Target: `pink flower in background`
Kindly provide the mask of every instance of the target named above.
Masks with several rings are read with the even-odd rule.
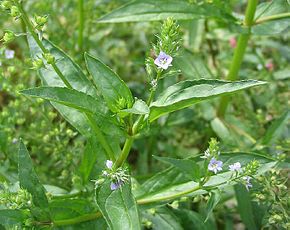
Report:
[[[229,45],[232,47],[230,48],[235,48],[237,44],[237,42],[235,37],[231,37],[229,40]]]
[[[265,66],[267,70],[271,72],[272,71],[274,70],[274,65],[272,61],[270,61],[266,63]]]

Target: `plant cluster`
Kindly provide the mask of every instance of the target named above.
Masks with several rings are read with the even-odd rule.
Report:
[[[281,0],[260,3],[256,0],[238,3],[234,1],[140,0],[122,4],[127,1],[96,2],[92,0],[66,4],[61,1],[40,1],[2,0],[0,4],[2,10],[0,21],[5,22],[1,39],[0,60],[0,158],[3,163],[0,168],[0,228],[7,229],[157,229],[233,229],[242,224],[248,229],[289,229],[288,179],[287,175],[289,143],[289,109],[285,102],[288,94],[289,78],[288,67],[289,53],[285,52],[290,9],[289,3]],[[163,20],[162,25],[146,22]],[[268,38],[262,35],[281,35]],[[75,22],[71,15],[77,15]]]

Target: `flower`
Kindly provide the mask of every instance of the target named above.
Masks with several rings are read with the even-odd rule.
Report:
[[[229,165],[229,170],[232,171],[241,172],[242,171],[241,164],[238,162],[235,163],[231,165]]]
[[[123,182],[121,181],[117,181],[116,183],[112,182],[111,183],[110,187],[112,191],[116,190],[122,186],[123,184]]]
[[[13,59],[14,58],[15,52],[14,50],[6,49],[5,51],[5,55],[6,59]]]
[[[252,187],[251,181],[250,183],[251,177],[250,176],[246,176],[242,178],[245,180],[245,185],[247,189],[248,190],[250,190],[248,189]]]
[[[229,40],[229,45],[230,43],[231,48],[235,48],[237,44],[236,38],[235,37],[231,37]]]
[[[173,59],[171,56],[166,54],[165,52],[161,51],[160,52],[158,56],[154,61],[155,64],[159,67],[165,70],[168,69],[169,66],[171,66],[171,63]]]
[[[210,151],[208,148],[204,153],[204,155],[199,158],[207,159],[211,156]]]
[[[216,160],[214,157],[210,160],[210,162],[208,166],[208,170],[214,172],[216,174],[217,172],[222,170],[222,168],[223,162],[221,161]]]
[[[266,69],[271,72],[272,70],[273,72],[274,66],[274,65],[272,61],[271,60],[265,64]]]
[[[111,160],[107,160],[106,162],[106,166],[108,169],[112,169],[113,163]]]

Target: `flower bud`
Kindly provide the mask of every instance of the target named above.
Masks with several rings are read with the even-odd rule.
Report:
[[[55,58],[52,54],[48,53],[44,53],[43,56],[47,62],[49,64],[53,64],[55,62]]]
[[[20,12],[17,6],[12,6],[11,9],[10,14],[12,17],[16,17],[20,16]]]
[[[6,1],[8,0],[4,1],[1,3],[1,8],[4,10],[9,10],[10,9],[12,5],[11,1]]]
[[[32,62],[33,67],[31,68],[37,70],[38,70],[44,66],[43,60],[39,58],[35,60]]]
[[[36,24],[40,26],[44,26],[47,22],[47,16],[35,16],[35,20]]]
[[[3,38],[1,39],[5,42],[3,43],[8,43],[14,40],[16,36],[15,36],[14,32],[10,31],[6,31],[4,34]]]

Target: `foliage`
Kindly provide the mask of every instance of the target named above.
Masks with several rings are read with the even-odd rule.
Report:
[[[0,229],[164,229],[233,229],[242,224],[248,229],[289,229],[288,173],[289,131],[289,50],[287,46],[290,4],[283,0],[262,2],[254,1],[151,0],[117,1],[40,1],[0,0],[2,12],[0,18],[2,33],[0,54],[0,158],[2,163],[0,169]]]

